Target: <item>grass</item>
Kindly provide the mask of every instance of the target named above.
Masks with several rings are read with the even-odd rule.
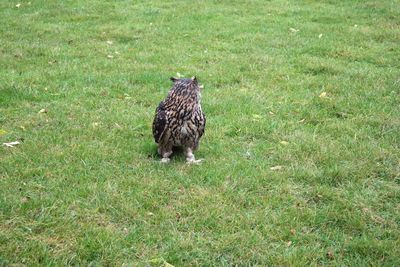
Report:
[[[0,147],[0,265],[122,265],[159,266],[167,263],[178,266],[222,266],[309,265],[356,266],[365,265],[398,266],[400,249],[400,194],[399,190],[400,90],[400,4],[399,0],[327,1],[239,1],[67,1],[21,0],[19,9],[14,1],[1,1],[0,8],[1,25],[0,30],[0,143],[24,139],[24,143],[13,148]],[[177,153],[168,165],[161,165],[151,133],[151,124],[156,106],[166,94],[171,84],[168,78],[179,73],[188,78],[195,74],[204,86],[202,103],[209,122],[196,157],[207,159],[200,165],[184,165],[184,155]],[[279,170],[269,169],[276,165],[284,166]],[[48,113],[37,113],[44,108]]]

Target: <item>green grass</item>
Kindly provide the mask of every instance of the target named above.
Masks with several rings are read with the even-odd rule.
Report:
[[[166,262],[178,266],[328,265],[339,266],[398,266],[400,250],[399,142],[400,138],[400,4],[399,0],[253,1],[69,1],[21,0],[19,9],[16,1],[0,1],[0,143],[24,139],[24,143],[14,148],[0,147],[0,266],[21,265],[162,265]],[[202,102],[208,123],[196,157],[206,159],[198,166],[185,164],[184,156],[178,152],[167,165],[160,164],[151,132],[154,110],[171,85],[168,78],[178,73],[188,77],[195,75],[204,86]],[[269,170],[276,165],[284,166],[281,170]],[[48,113],[37,113],[44,108]]]

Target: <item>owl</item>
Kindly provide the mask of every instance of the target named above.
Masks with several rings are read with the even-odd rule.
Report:
[[[153,135],[156,143],[158,143],[158,152],[162,157],[162,163],[169,163],[173,147],[182,147],[186,157],[187,163],[198,163],[202,160],[196,160],[193,153],[198,148],[200,139],[204,134],[206,122],[206,118],[202,110],[200,102],[201,96],[200,90],[204,87],[199,85],[196,77],[188,78],[172,78],[173,85],[165,99],[158,105],[152,127]]]

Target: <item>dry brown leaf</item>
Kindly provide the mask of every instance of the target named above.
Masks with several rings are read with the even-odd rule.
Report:
[[[326,255],[329,259],[333,259],[333,253],[334,252],[330,251],[326,253]]]
[[[289,241],[287,244],[288,248],[289,247],[292,245],[292,241]]]

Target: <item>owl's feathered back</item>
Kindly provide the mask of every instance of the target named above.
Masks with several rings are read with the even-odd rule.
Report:
[[[165,100],[161,101],[157,108],[153,124],[153,135],[155,140],[160,146],[159,151],[168,150],[175,146],[179,146],[191,148],[193,150],[197,149],[199,140],[203,136],[206,122],[205,116],[201,108],[200,99],[201,97],[200,90],[203,86],[199,86],[195,77],[191,79],[186,79],[170,78],[174,83]]]

